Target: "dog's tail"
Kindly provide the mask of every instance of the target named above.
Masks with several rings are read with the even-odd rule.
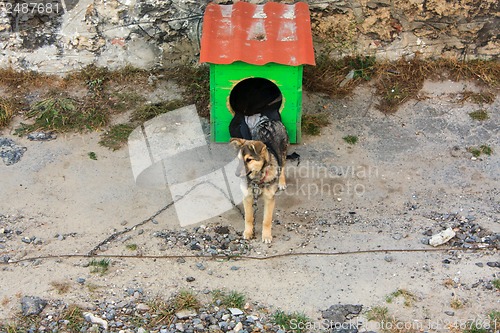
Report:
[[[300,162],[300,155],[295,152],[293,152],[293,153],[286,156],[286,159],[289,160],[295,161],[296,160],[297,162],[297,166],[299,166]]]

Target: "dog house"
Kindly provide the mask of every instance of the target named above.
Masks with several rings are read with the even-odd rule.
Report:
[[[304,64],[315,65],[308,4],[301,2],[292,5],[270,2],[260,5],[243,2],[238,2],[232,5],[220,5],[212,3],[207,5],[204,16],[201,44],[200,62],[210,64],[211,140],[217,142],[226,142],[230,140],[229,125],[236,112],[242,112],[237,106],[239,98],[244,91],[249,99],[260,99],[261,95],[252,95],[247,89],[264,90],[269,94],[279,94],[278,103],[282,121],[287,129],[291,143],[301,142],[302,73]]]

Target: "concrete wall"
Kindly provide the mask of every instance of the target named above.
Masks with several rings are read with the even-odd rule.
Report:
[[[178,63],[197,63],[203,14],[207,1],[181,0],[22,0],[15,4],[15,0],[0,0],[0,67],[8,67],[52,73],[63,73],[91,64],[116,69],[128,64],[141,68],[150,68]],[[308,2],[311,8],[313,32],[317,51],[325,50],[334,56],[357,55],[375,55],[380,58],[394,59],[419,53],[427,57],[444,55],[468,59],[478,58],[497,59],[500,52],[499,32],[500,28],[500,2],[496,0],[317,0]],[[232,1],[218,1],[223,4]],[[29,2],[38,4],[35,8]],[[251,1],[259,4],[264,1]]]

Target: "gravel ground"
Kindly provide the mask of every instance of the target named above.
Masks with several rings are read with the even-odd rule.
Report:
[[[473,121],[467,114],[480,106],[459,101],[457,95],[470,88],[470,83],[450,84],[443,82],[424,86],[422,93],[427,99],[407,102],[395,115],[385,115],[375,109],[371,87],[361,87],[350,97],[336,102],[319,95],[304,94],[304,112],[328,112],[331,123],[318,137],[304,137],[303,143],[291,148],[302,156],[300,165],[290,162],[286,169],[288,188],[277,197],[272,245],[242,239],[243,220],[240,206],[189,228],[179,226],[174,208],[159,211],[173,201],[168,189],[141,188],[134,183],[127,149],[112,152],[98,145],[99,133],[49,136],[41,141],[12,136],[13,127],[0,132],[5,148],[20,147],[24,153],[15,164],[0,164],[2,179],[0,209],[0,321],[4,323],[23,322],[21,332],[103,332],[105,327],[114,332],[278,332],[282,329],[272,321],[276,312],[303,312],[314,325],[310,332],[383,332],[374,320],[368,320],[374,309],[386,308],[391,318],[421,325],[417,331],[446,332],[472,320],[492,324],[488,316],[498,310],[500,228],[498,131],[500,100],[483,106],[491,117],[484,122]],[[187,317],[161,304],[171,304],[180,291],[190,291],[202,304]],[[213,295],[220,291],[238,291],[246,296],[246,302],[232,311]],[[450,229],[455,236],[436,248],[428,244],[434,236]],[[486,144],[492,147],[493,155],[472,156],[469,148]],[[107,271],[100,273],[91,260],[109,260]],[[358,135],[359,143],[348,146],[342,138],[347,135]],[[259,237],[262,208],[259,204],[256,233]],[[338,330],[333,323],[348,323]],[[410,307],[402,295],[411,298]],[[318,328],[326,321],[333,325]],[[88,158],[91,151],[97,159]]]

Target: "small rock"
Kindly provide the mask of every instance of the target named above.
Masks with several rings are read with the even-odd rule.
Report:
[[[358,315],[362,310],[362,305],[358,305],[346,304],[344,305],[340,304],[336,304],[331,306],[326,310],[321,312],[323,318],[336,322],[342,323],[349,317],[353,315]]]
[[[116,311],[113,309],[112,309],[108,311],[105,316],[106,316],[106,319],[110,321],[114,320],[116,316]]]
[[[420,239],[420,243],[425,245],[429,245],[429,239],[430,241],[429,237],[425,237]]]
[[[193,310],[189,309],[185,309],[177,312],[175,314],[178,319],[186,319],[191,317],[195,317],[197,314],[197,312]]]
[[[149,311],[150,309],[150,307],[146,304],[142,303],[138,303],[140,304],[137,304],[136,309],[139,311]]]
[[[444,313],[449,316],[453,316],[456,314],[452,311],[445,311]]]
[[[385,257],[384,255],[384,260],[387,262],[392,262],[394,260],[392,256],[388,255],[386,255]]]
[[[229,228],[226,226],[218,226],[214,229],[215,233],[223,235],[225,234],[229,234],[230,232]]]
[[[24,316],[37,315],[42,312],[46,305],[47,305],[47,301],[42,299],[38,297],[30,296],[26,296],[21,299],[22,313]]]
[[[393,234],[392,237],[394,240],[401,240],[403,237],[403,235],[399,233],[395,233],[397,234]]]
[[[230,269],[234,271],[238,270],[241,268],[237,266],[232,266]]]
[[[182,323],[176,323],[175,325],[175,329],[181,332],[184,332],[185,330],[184,324]]]
[[[195,281],[195,278],[190,276],[186,278],[187,283],[188,282],[192,282]]]
[[[498,262],[487,262],[486,265],[490,267],[496,268],[500,268],[500,262],[496,261]]]
[[[242,322],[238,322],[233,329],[233,331],[237,333],[238,332],[242,330],[243,329],[243,325]]]
[[[84,284],[86,280],[84,279],[86,278],[82,278],[80,277],[76,279],[77,283],[82,284]]]
[[[481,268],[484,267],[484,264],[480,262],[476,262],[478,263],[475,263],[475,265]]]
[[[28,134],[27,138],[31,141],[48,141],[53,140],[57,138],[57,135],[53,132],[48,132],[40,131],[38,132],[32,132]]]

